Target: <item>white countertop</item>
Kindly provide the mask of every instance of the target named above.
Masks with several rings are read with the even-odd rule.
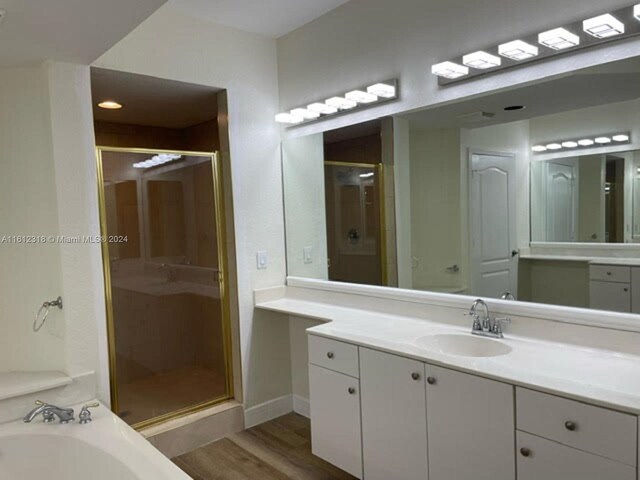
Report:
[[[308,329],[309,333],[387,352],[443,366],[497,380],[640,415],[640,356],[612,351],[528,338],[505,333],[505,338],[499,341],[512,347],[512,351],[506,355],[480,358],[447,354],[418,345],[415,340],[428,335],[441,334],[470,334],[471,321],[468,328],[446,323],[415,318],[407,316],[375,313],[369,310],[337,306],[328,303],[288,298],[257,298],[256,308],[319,320],[327,323]]]
[[[560,261],[583,262],[591,264],[613,265],[634,266],[640,266],[640,259],[636,258],[601,257],[553,254],[521,254],[519,259],[524,260],[555,261]]]

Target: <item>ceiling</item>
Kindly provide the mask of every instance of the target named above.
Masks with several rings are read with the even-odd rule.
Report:
[[[0,9],[6,10],[6,17],[0,25],[0,67],[13,66],[37,63],[48,59],[83,64],[90,64],[125,36],[167,1],[164,0],[0,0]]]
[[[497,124],[599,105],[627,101],[640,98],[640,57],[613,63],[583,70],[571,75],[541,83],[484,96],[430,109],[412,112],[401,116],[410,120],[415,127],[428,129],[461,127],[472,128]],[[496,114],[493,118],[479,121],[464,116],[480,112],[487,112]],[[504,106],[522,105],[527,107],[523,110],[509,112],[504,111]]]
[[[93,67],[91,71],[91,78],[94,120],[101,121],[182,129],[217,117],[217,94],[220,90],[215,88],[141,75],[98,68]],[[97,103],[106,100],[114,100],[123,105],[121,110],[107,110],[97,107]]]
[[[282,36],[306,24],[339,6],[347,2],[348,0],[208,0],[170,0],[170,5],[190,15],[208,19],[215,23],[275,38]]]

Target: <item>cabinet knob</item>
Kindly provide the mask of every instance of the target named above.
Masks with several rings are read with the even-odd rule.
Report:
[[[355,394],[356,390],[354,387],[349,387],[348,389],[348,393],[352,395]]]
[[[565,428],[570,431],[575,431],[577,428],[577,426],[575,422],[570,421],[566,421],[564,424]]]
[[[628,292],[629,290],[628,286],[627,288],[626,286],[623,290],[625,291],[623,292]]]
[[[430,375],[427,379],[427,383],[431,385],[437,384],[436,383],[436,378],[431,376]]]
[[[415,372],[411,373],[411,378],[415,381],[419,380],[420,378],[420,374],[418,372]]]
[[[334,353],[332,352],[327,352],[327,358],[332,359],[334,358]]]
[[[520,454],[525,457],[529,457],[531,454],[531,450],[528,448],[524,447],[520,449]]]
[[[613,275],[612,274],[612,272],[608,271],[605,273],[609,276]]]

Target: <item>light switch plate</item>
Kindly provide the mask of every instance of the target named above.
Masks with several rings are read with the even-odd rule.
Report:
[[[268,264],[268,262],[267,251],[258,251],[256,256],[257,260],[257,268],[260,269],[266,269]]]
[[[311,264],[313,261],[313,247],[311,246],[307,246],[303,248],[303,260],[304,264]]]

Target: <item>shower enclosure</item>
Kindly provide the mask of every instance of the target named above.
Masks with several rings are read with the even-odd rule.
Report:
[[[219,157],[214,153],[98,147],[97,151],[109,346],[112,409],[127,422],[138,428],[206,407],[233,397],[226,270],[225,223]]]

